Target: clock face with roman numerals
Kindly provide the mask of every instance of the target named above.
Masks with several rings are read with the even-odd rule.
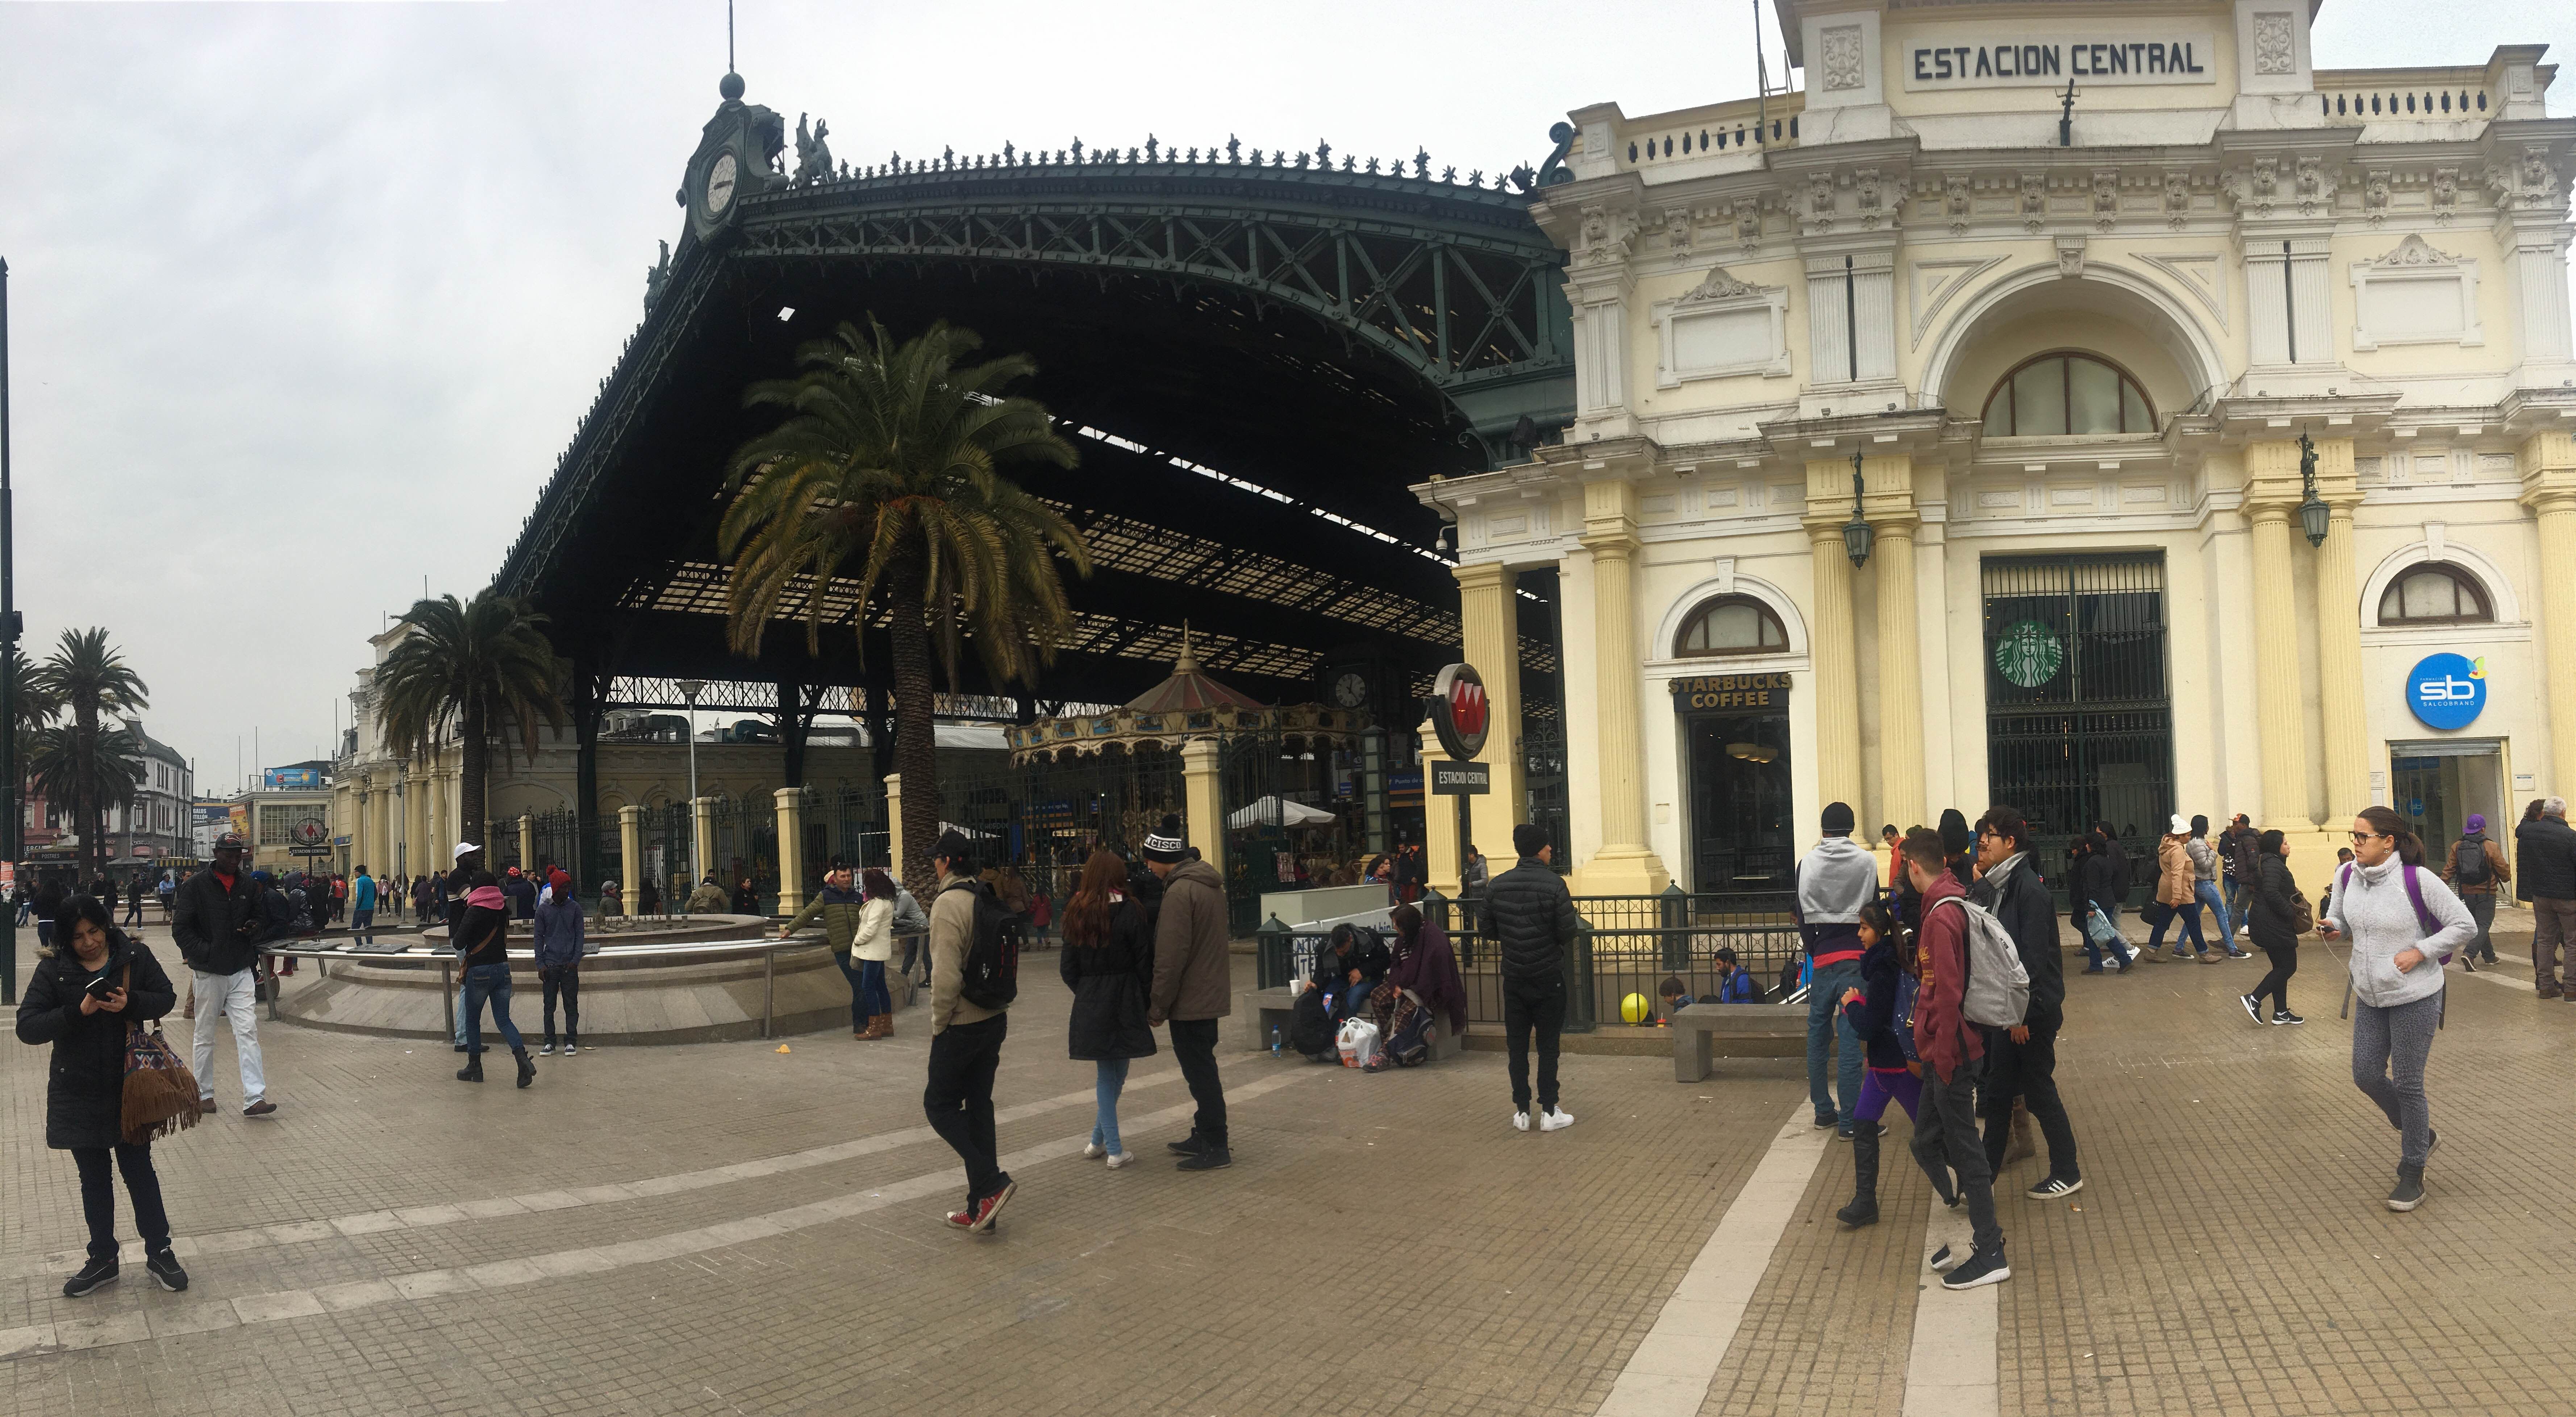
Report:
[[[726,210],[733,198],[738,180],[738,165],[736,156],[729,151],[720,154],[710,169],[704,192],[704,210],[709,217],[718,216]]]

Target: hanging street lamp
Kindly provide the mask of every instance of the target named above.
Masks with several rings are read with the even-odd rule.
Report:
[[[1842,531],[1848,557],[1856,569],[1865,565],[1872,550],[1874,533],[1863,513],[1864,482],[1862,469],[1863,455],[1856,450],[1852,458],[1854,494],[1853,515]]]
[[[2305,535],[2312,547],[2319,547],[2328,535],[2330,509],[2318,495],[2316,477],[2316,453],[2310,436],[2303,432],[2298,442],[2301,450],[2300,467],[2303,484],[2304,499],[2299,508],[2300,521]]]

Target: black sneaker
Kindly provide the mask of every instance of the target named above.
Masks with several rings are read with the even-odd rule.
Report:
[[[1943,1277],[1942,1284],[1945,1289],[1961,1290],[2003,1282],[2010,1278],[2010,1272],[1999,1249],[1993,1252],[1977,1252]]]
[[[101,1288],[116,1283],[119,1277],[119,1265],[115,1259],[90,1259],[78,1273],[64,1283],[63,1292],[66,1297],[83,1297]]]
[[[2418,1207],[2424,1198],[2420,1167],[2412,1168],[2400,1166],[2397,1184],[2385,1200],[2389,1210],[2397,1212],[2408,1212]]]
[[[147,1256],[146,1269],[161,1287],[172,1292],[184,1291],[188,1287],[189,1277],[170,1251],[164,1250]]]
[[[1950,1246],[1944,1245],[1934,1252],[1929,1261],[1929,1266],[1935,1273],[1947,1273],[1957,1262]]]
[[[1230,1167],[1231,1163],[1230,1149],[1224,1147],[1208,1146],[1176,1163],[1176,1171],[1208,1171]]]
[[[2305,1023],[2304,1018],[2286,1010],[2275,1010],[2270,1020],[2272,1025],[2279,1026],[2300,1025]]]
[[[2045,1178],[2025,1192],[2028,1198],[2036,1200],[2053,1200],[2069,1196],[2082,1189],[2084,1183],[2081,1178],[2069,1180],[2052,1176]]]
[[[2250,993],[2239,996],[2239,1003],[2251,1020],[2259,1024],[2263,1022],[2259,996]]]
[[[1206,1149],[1206,1142],[1194,1131],[1182,1140],[1168,1143],[1167,1148],[1171,1153],[1187,1157],[1198,1155]]]

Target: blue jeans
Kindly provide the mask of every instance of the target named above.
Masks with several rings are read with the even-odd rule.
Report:
[[[865,962],[856,960],[854,951],[841,951],[833,956],[836,964],[850,984],[852,991],[852,1023],[854,1033],[865,1029],[873,1014],[867,1005],[862,969]]]
[[[2243,883],[2231,879],[2226,883],[2223,893],[2223,898],[2227,906],[2229,919],[2241,930],[2249,919],[2249,892]]]
[[[469,1052],[483,1052],[481,1018],[484,1003],[488,999],[498,1028],[514,1054],[525,1050],[523,1039],[510,1017],[508,1007],[512,987],[509,967],[505,962],[472,966],[466,972],[466,1000],[465,1019]]]
[[[1122,1152],[1117,1113],[1118,1102],[1128,1074],[1130,1059],[1096,1059],[1096,1119],[1091,1141],[1112,1157]]]
[[[2178,907],[2158,906],[2162,913],[2153,926],[2148,947],[2152,950],[2162,948],[2163,936],[2168,925],[2178,918],[2184,923],[2176,941],[2176,952],[2181,954],[2184,937],[2188,938],[2194,954],[2205,953],[2209,948],[2203,936],[2200,921],[2200,902],[2196,899],[2190,903]]]
[[[2124,968],[2131,962],[2132,956],[2124,941],[2115,938],[2108,950],[2096,941],[2087,921],[2087,928],[2079,928],[2078,932],[2088,959],[2088,973],[2101,971],[2106,953],[2116,959]],[[2110,919],[2108,912],[2101,912],[2106,921]]]
[[[2231,954],[2239,949],[2234,943],[2234,917],[2217,883],[2210,881],[2201,881],[2196,884],[2196,898],[2209,909],[2217,927],[2216,934],[2220,947]]]
[[[1839,1006],[1844,991],[1861,985],[1860,962],[1852,960],[1813,969],[1808,994],[1807,1066],[1811,1101],[1820,1124],[1831,1119],[1849,1123],[1857,1114],[1863,1077],[1863,1051],[1861,1041]],[[1835,1090],[1828,1091],[1826,1068],[1829,1035],[1839,1040]],[[1843,1099],[1838,1112],[1835,1103],[1836,1095]]]

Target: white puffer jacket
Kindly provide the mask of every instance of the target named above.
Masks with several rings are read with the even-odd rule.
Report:
[[[2405,1004],[2440,993],[2446,985],[2440,957],[2464,947],[2476,934],[2475,922],[2457,896],[2429,868],[2415,867],[2415,881],[2425,906],[2439,927],[2428,935],[2409,897],[2399,861],[2393,857],[2373,867],[2352,866],[2347,887],[2343,882],[2347,873],[2340,869],[2326,921],[2350,942],[2348,966],[2357,999],[2379,1008]],[[2394,957],[2410,948],[2422,950],[2425,958],[2409,971],[2398,971]]]

